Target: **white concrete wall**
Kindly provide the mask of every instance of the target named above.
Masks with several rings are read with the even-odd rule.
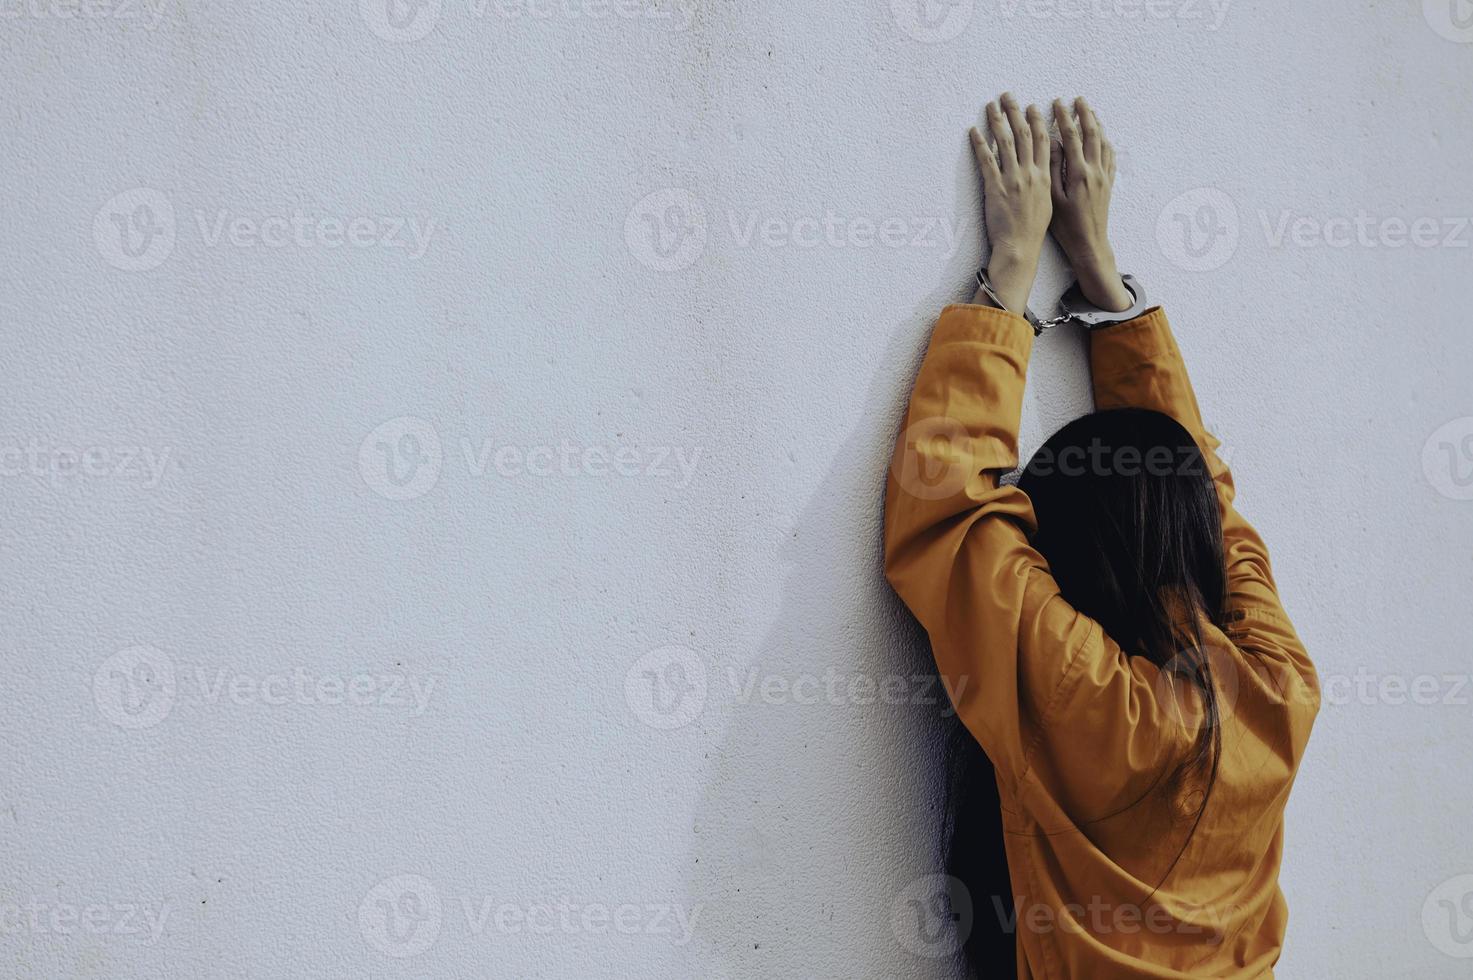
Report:
[[[1293,911],[1283,977],[1461,977],[1473,952],[1470,636],[1473,632],[1473,436],[1471,28],[1467,0],[1357,4],[1263,0],[874,0],[868,4],[562,0],[421,0],[420,6],[117,0],[0,0],[0,309],[4,325],[0,414],[0,648],[6,665],[0,775],[0,975],[21,977],[946,976],[910,915],[934,863],[939,706],[909,703],[926,655],[878,572],[883,466],[920,351],[938,308],[962,297],[979,256],[977,192],[964,129],[1004,86],[1031,100],[1089,93],[1124,153],[1117,222],[1120,257],[1171,310],[1209,418],[1231,449],[1244,508],[1273,546],[1282,591],[1327,683],[1326,704],[1291,806],[1283,880]],[[1040,343],[1026,409],[1029,444],[1089,404],[1080,338],[1060,333]],[[1038,299],[1064,281],[1053,254]]]

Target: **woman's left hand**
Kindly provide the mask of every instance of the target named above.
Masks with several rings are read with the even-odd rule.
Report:
[[[970,129],[971,141],[982,175],[985,222],[991,248],[987,270],[994,289],[1006,309],[1021,314],[1025,309],[1038,266],[1039,256],[1052,219],[1053,205],[1050,190],[1050,141],[1046,119],[1037,105],[1030,105],[1024,113],[1011,93],[1004,93],[998,103],[988,102],[986,109],[987,123],[997,145],[996,151],[977,128]],[[975,301],[990,305],[983,292]]]

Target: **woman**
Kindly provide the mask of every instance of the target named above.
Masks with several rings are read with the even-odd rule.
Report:
[[[939,670],[963,723],[991,762],[995,784],[967,788],[997,801],[998,815],[961,812],[953,831],[959,854],[985,856],[987,826],[1000,818],[1013,906],[1003,925],[1015,934],[1019,978],[1272,977],[1288,916],[1278,883],[1284,807],[1320,701],[1314,669],[1279,601],[1264,543],[1233,507],[1233,482],[1204,426],[1177,346],[1160,308],[1145,309],[1141,287],[1118,273],[1107,231],[1115,154],[1085,100],[1053,106],[1060,139],[1051,143],[1043,112],[1005,95],[986,112],[995,147],[973,128],[991,252],[972,303],[943,309],[919,373],[886,490],[886,576],[929,634]],[[1064,305],[1091,326],[1090,355],[1097,412],[1065,427],[1038,452],[1014,487],[999,480],[1017,465],[1017,436],[1026,366],[1036,333],[1024,315],[1044,239],[1051,229],[1079,279]],[[1002,908],[973,892],[978,930]],[[992,977],[998,960],[972,965]]]

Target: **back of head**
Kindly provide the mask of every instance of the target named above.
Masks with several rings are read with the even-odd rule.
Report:
[[[1221,621],[1225,596],[1225,572],[1219,509],[1215,488],[1201,451],[1190,433],[1170,415],[1134,408],[1100,411],[1077,419],[1055,432],[1030,460],[1018,483],[1032,501],[1039,529],[1032,542],[1046,559],[1066,601],[1095,620],[1129,653],[1147,657],[1160,666],[1171,660],[1182,647],[1181,622]]]

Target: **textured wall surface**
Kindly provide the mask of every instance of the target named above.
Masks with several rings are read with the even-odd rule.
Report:
[[[1087,92],[1124,153],[1116,224],[1121,262],[1166,303],[1240,483],[1242,508],[1273,546],[1281,588],[1326,682],[1325,706],[1290,809],[1283,881],[1293,912],[1283,977],[1461,977],[1473,961],[1473,686],[1467,685],[1473,617],[1472,229],[1473,12],[1465,0],[1284,3],[1266,0],[877,0],[861,4],[626,0],[347,0],[331,5],[148,0],[0,0],[0,314],[0,596],[5,709],[0,714],[0,975],[23,977],[932,977],[949,975],[945,936],[925,929],[937,840],[938,753],[949,724],[923,677],[927,655],[878,571],[883,468],[918,357],[939,307],[962,296],[980,255],[977,189],[964,129],[1004,86],[1030,101]],[[1081,338],[1062,331],[1040,342],[1025,410],[1028,445],[1089,404]],[[1066,279],[1052,252],[1035,300],[1043,306]]]

